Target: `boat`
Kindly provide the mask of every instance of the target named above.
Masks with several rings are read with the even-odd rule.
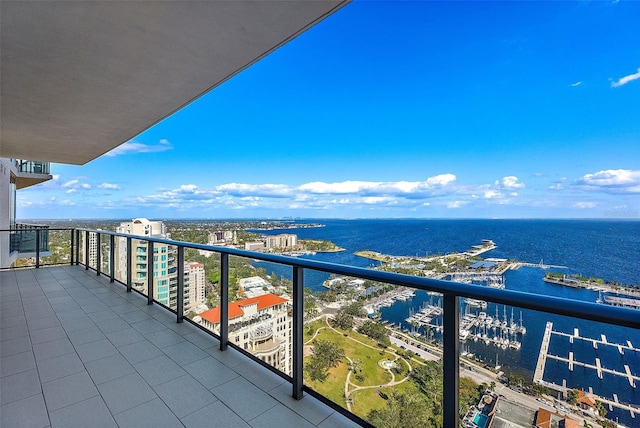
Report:
[[[487,307],[487,302],[482,300],[477,299],[465,298],[464,301],[468,307],[484,309],[488,308]]]

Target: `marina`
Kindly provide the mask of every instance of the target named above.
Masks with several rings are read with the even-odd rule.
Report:
[[[517,324],[514,319],[514,311],[512,307],[510,322],[507,318],[507,307],[503,306],[503,315],[502,320],[498,313],[498,309],[496,305],[496,313],[494,318],[483,311],[476,314],[466,311],[465,315],[461,317],[460,324],[459,338],[462,343],[468,340],[479,341],[483,342],[487,345],[493,345],[503,349],[520,350],[521,344],[520,337],[527,333],[522,321],[522,313],[520,313],[520,320]],[[438,318],[443,312],[439,304],[426,304],[417,312],[411,311],[405,321],[414,327],[429,330],[433,330],[438,333],[442,331],[442,325]],[[482,307],[483,300],[473,303],[478,307]]]

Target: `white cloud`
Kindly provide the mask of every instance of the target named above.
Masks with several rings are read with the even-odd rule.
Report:
[[[222,193],[234,196],[254,196],[277,197],[285,197],[290,196],[293,192],[293,188],[287,185],[281,184],[258,184],[256,185],[252,184],[231,183],[220,185],[215,187],[215,192]]]
[[[632,74],[627,75],[611,83],[611,87],[619,87],[624,85],[630,82],[635,80],[640,79],[640,68],[638,68],[637,72]]]
[[[497,198],[501,198],[503,196],[501,192],[494,190],[488,190],[484,192],[484,198],[489,199]]]
[[[457,209],[455,208],[460,208],[465,205],[468,204],[468,201],[455,201],[447,203],[446,207],[448,208]]]
[[[107,183],[103,183],[97,186],[97,187],[101,189],[115,190],[119,190],[121,189],[119,185],[117,184]]]
[[[576,82],[571,84],[570,86],[573,87],[577,87],[581,85],[582,85],[582,81],[578,81]]]
[[[524,183],[519,183],[518,181],[518,177],[514,176],[507,176],[503,177],[502,181],[500,184],[497,180],[496,182],[496,186],[500,188],[507,189],[512,189],[523,188],[525,187]]]
[[[427,179],[426,182],[428,186],[434,186],[438,185],[443,186],[447,185],[455,181],[457,177],[453,174],[447,173],[449,174],[441,174]]]
[[[142,153],[153,153],[162,152],[173,149],[172,145],[169,141],[165,139],[161,139],[157,145],[149,145],[141,143],[134,141],[128,141],[106,153],[105,156],[109,156],[111,157],[120,155]]]
[[[85,183],[81,183],[79,179],[73,179],[68,181],[60,186],[64,189],[69,189],[65,192],[68,193],[73,193],[80,189],[82,189],[87,190],[92,188],[91,184]]]
[[[583,209],[591,209],[596,207],[597,205],[596,203],[592,202],[577,202],[572,205],[574,208]]]
[[[585,175],[576,181],[577,186],[585,190],[589,190],[620,194],[621,193],[640,193],[640,170],[616,169],[618,170],[604,170],[594,173]]]

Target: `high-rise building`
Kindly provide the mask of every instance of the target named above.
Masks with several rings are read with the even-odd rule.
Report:
[[[177,246],[161,243],[154,243],[153,254],[148,254],[148,241],[137,239],[132,239],[132,253],[127,257],[126,239],[116,239],[116,252],[117,256],[116,271],[117,276],[126,277],[123,273],[126,269],[127,263],[130,262],[132,266],[132,287],[140,291],[147,290],[149,267],[148,263],[153,263],[153,297],[160,303],[173,309],[177,307]],[[145,218],[138,218],[128,222],[122,223],[116,228],[116,232],[151,238],[171,239],[163,222],[159,221],[150,221]],[[184,286],[184,297],[183,308],[188,309],[190,305],[189,283],[185,281]]]
[[[205,303],[205,294],[206,276],[203,264],[194,262],[185,262],[185,284],[188,284],[189,296],[189,309],[194,308],[204,303]]]
[[[268,249],[273,249],[280,248],[278,249],[291,248],[297,246],[297,234],[280,234],[273,236],[267,236],[265,240],[265,247]]]
[[[287,299],[271,294],[264,295],[229,303],[228,311],[229,315],[229,341],[274,367],[290,375],[292,364],[292,319],[289,314]],[[199,322],[206,328],[219,334],[220,326],[220,308],[216,307],[200,314]]]

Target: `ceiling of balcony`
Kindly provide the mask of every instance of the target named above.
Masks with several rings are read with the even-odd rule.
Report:
[[[300,1],[246,1],[100,2],[73,1],[36,2],[3,0],[0,4],[0,98],[0,156],[74,164],[84,164],[132,138],[231,77],[346,4],[346,0]]]

